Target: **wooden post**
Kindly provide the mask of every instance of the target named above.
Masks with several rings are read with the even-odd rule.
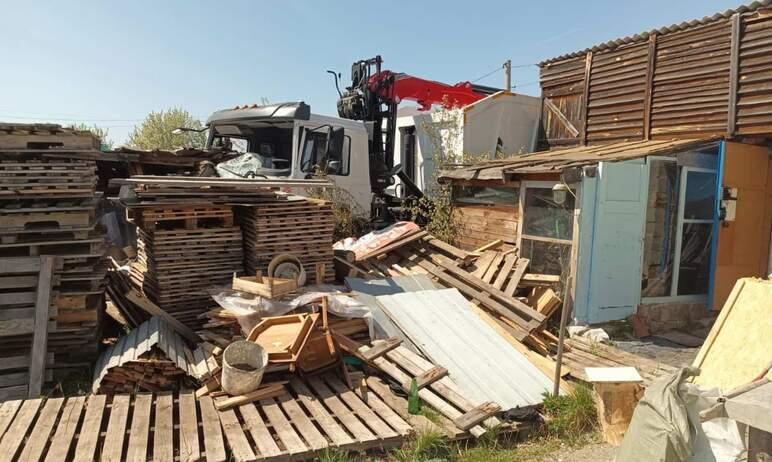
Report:
[[[657,34],[652,33],[649,37],[648,50],[648,59],[646,73],[646,82],[644,102],[643,140],[650,140],[651,126],[651,111],[653,95],[653,77],[655,69],[657,42]]]
[[[561,313],[559,335],[555,368],[553,395],[558,397],[560,390],[562,359],[564,348],[567,321],[572,309],[571,304],[574,298],[565,296]],[[571,291],[573,276],[569,276],[564,292],[568,295]]]
[[[598,415],[604,440],[613,446],[619,446],[622,441],[631,421],[634,410],[638,402],[640,383],[636,382],[598,382],[593,384]]]
[[[582,115],[581,145],[587,145],[588,111],[588,105],[591,71],[593,55],[592,51],[588,51],[586,55],[585,71],[584,76],[584,86],[582,104],[581,109]]]
[[[34,328],[32,346],[30,357],[28,398],[36,398],[40,396],[45,375],[47,352],[48,325],[53,268],[55,257],[51,256],[41,256],[40,268],[36,296],[36,302],[34,314]]]
[[[736,128],[737,100],[737,95],[739,75],[739,57],[741,33],[741,17],[739,13],[735,13],[731,18],[730,64],[729,75],[728,111],[727,122],[727,131],[726,135],[729,139],[734,135]]]
[[[325,263],[320,262],[316,262],[315,265],[316,284],[319,285],[323,284],[325,275]]]

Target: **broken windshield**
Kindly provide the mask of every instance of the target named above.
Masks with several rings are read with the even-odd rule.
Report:
[[[243,155],[218,165],[217,169],[222,176],[231,177],[262,177],[287,176],[291,175],[292,159],[292,126],[276,126],[265,124],[259,126],[226,125],[215,126],[211,144],[212,148],[221,148],[243,153]]]

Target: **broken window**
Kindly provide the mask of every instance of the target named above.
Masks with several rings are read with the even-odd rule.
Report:
[[[509,206],[513,207],[517,205],[519,198],[519,189],[512,187],[464,186],[454,186],[454,196],[455,202],[466,204],[485,205],[494,205]]]
[[[526,186],[522,202],[523,210],[523,216],[520,247],[520,255],[530,259],[529,272],[543,274],[561,275],[564,269],[569,267],[571,250],[573,226],[573,213],[575,205],[575,196],[571,193],[566,194],[564,200],[558,202],[551,186]]]
[[[710,260],[715,209],[716,173],[711,169],[678,164],[676,158],[648,159],[650,167],[646,225],[644,243],[642,290],[642,297],[664,297],[707,294],[710,274]],[[704,158],[709,153],[701,153]]]

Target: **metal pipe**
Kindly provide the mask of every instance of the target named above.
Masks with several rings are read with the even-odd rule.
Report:
[[[561,367],[564,348],[566,327],[568,318],[572,308],[571,286],[573,285],[573,275],[568,278],[563,295],[563,305],[561,313],[559,335],[556,360],[553,393],[554,396],[558,396],[560,391]]]

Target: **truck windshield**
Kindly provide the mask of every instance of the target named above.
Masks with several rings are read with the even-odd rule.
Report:
[[[213,127],[214,131],[211,140],[211,147],[230,150],[235,152],[244,153],[233,166],[231,161],[223,167],[233,171],[234,176],[290,176],[292,164],[292,127],[266,126],[241,126],[229,125]]]

